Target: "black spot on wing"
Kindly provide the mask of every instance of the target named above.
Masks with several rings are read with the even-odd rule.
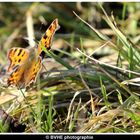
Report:
[[[22,55],[22,58],[25,54],[25,50]]]
[[[43,37],[45,40],[47,37],[47,35],[45,33]]]
[[[47,29],[52,30],[52,26],[48,26],[50,27]]]
[[[16,82],[13,80],[8,79],[8,80],[7,84],[10,85],[14,84]]]
[[[20,63],[21,59],[20,60],[19,58],[18,63]]]
[[[10,75],[11,78],[13,78],[13,75]]]
[[[22,50],[23,49],[20,49],[18,55],[16,56],[19,56],[21,54]]]
[[[18,69],[19,68],[15,69],[14,73],[17,73]]]

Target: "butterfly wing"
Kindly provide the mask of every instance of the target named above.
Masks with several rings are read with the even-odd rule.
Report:
[[[42,60],[40,56],[39,57],[33,60],[29,68],[25,70],[24,76],[25,78],[24,77],[25,80],[24,82],[25,86],[24,84],[25,87],[31,84],[31,83],[36,81],[36,78],[42,66]]]
[[[42,37],[37,47],[38,47],[38,51],[39,55],[41,54],[43,50],[42,47],[43,46],[47,49],[49,50],[52,42],[52,37],[53,39],[54,34],[60,27],[58,23],[58,19],[55,19],[51,24],[48,29],[47,29],[45,33]]]
[[[9,72],[13,71],[16,67],[22,64],[28,59],[29,55],[29,51],[27,49],[21,48],[14,48],[10,49],[10,51],[8,53],[8,59],[10,60],[10,64],[7,71]]]
[[[8,86],[12,85],[16,86],[19,86],[20,84],[20,82],[23,76],[24,70],[25,72],[25,67],[22,65],[19,66],[15,69],[14,70],[10,75],[8,78],[7,83]]]
[[[42,61],[41,57],[35,54],[35,50],[34,49],[30,49],[29,52],[31,52],[27,55],[29,55],[28,59],[24,59],[24,62],[23,59],[21,64],[20,64],[15,68],[14,69],[10,75],[7,82],[8,86],[12,85],[17,86],[21,88],[28,86],[31,82],[35,82],[37,75],[42,65]]]

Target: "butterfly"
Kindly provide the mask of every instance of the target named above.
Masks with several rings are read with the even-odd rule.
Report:
[[[14,48],[10,49],[7,55],[10,62],[7,72],[10,73],[9,78],[8,76],[7,84],[8,86],[13,85],[11,86],[26,87],[30,85],[30,84],[35,82],[38,74],[41,69],[42,65],[42,61],[44,53],[43,48],[44,47],[49,50],[51,46],[52,40],[55,33],[60,27],[58,23],[58,19],[55,19],[50,25],[43,36],[42,37],[38,44],[34,47],[30,48]]]

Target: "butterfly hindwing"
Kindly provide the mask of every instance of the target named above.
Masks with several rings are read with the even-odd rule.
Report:
[[[10,72],[16,68],[18,66],[22,64],[27,60],[29,56],[29,52],[28,49],[20,48],[13,48],[9,50],[8,55],[8,59],[10,60],[10,64],[7,71]]]
[[[8,86],[12,85],[19,86],[19,82],[21,81],[25,68],[25,67],[21,65],[19,66],[15,69],[14,70],[10,75],[7,82]]]
[[[25,81],[25,86],[27,86],[31,83],[36,81],[36,78],[42,66],[42,60],[40,56],[39,57],[33,60],[31,64],[29,69],[27,70],[25,70],[24,77],[26,77],[24,83]]]

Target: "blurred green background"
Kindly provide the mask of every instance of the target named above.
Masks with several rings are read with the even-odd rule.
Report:
[[[102,42],[94,32],[76,17],[73,13],[74,11],[82,18],[86,21],[92,26],[108,36],[113,39],[114,38],[113,33],[104,20],[102,15],[104,15],[99,6],[97,2],[58,2],[60,3],[54,2],[46,2],[48,3],[42,2],[37,3],[25,2],[14,2],[6,3],[2,2],[4,3],[0,3],[0,48],[1,52],[0,53],[0,59],[5,60],[5,56],[8,49],[12,47],[27,47],[29,42],[25,39],[27,36],[27,29],[26,25],[27,15],[26,17],[28,11],[31,11],[33,22],[35,41],[38,42],[46,30],[49,25],[55,18],[59,18],[59,23],[61,27],[56,34],[55,39],[60,39],[57,43],[56,47],[64,49],[68,46],[64,41],[66,41],[73,46],[78,47],[80,43],[79,38],[83,38],[83,44],[84,48],[89,50],[89,51],[94,49],[102,44]],[[133,43],[137,45],[140,41],[139,40],[140,29],[139,28],[140,24],[139,20],[140,14],[139,7],[140,9],[140,3],[135,3],[113,2],[108,3],[104,2],[100,4],[102,4],[107,13],[111,16],[111,12],[114,16],[115,20],[120,28],[128,37],[132,38]]]

